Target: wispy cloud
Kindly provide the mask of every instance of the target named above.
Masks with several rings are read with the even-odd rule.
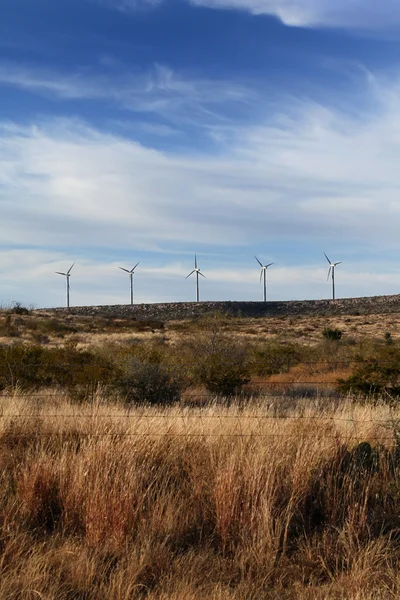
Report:
[[[185,77],[164,65],[156,64],[148,71],[131,74],[126,69],[103,71],[103,73],[95,73],[89,69],[82,69],[73,73],[57,73],[50,70],[7,63],[0,63],[0,86],[11,86],[44,96],[66,101],[83,100],[93,100],[111,103],[120,108],[138,113],[159,115],[167,119],[184,124],[226,121],[225,113],[227,106],[249,112],[259,95],[255,90],[242,84],[229,81]]]
[[[262,14],[275,16],[288,26],[303,26],[307,27],[318,26],[349,28],[372,30],[384,28],[391,30],[400,26],[400,6],[397,0],[383,0],[379,3],[374,0],[189,0],[195,5],[207,6],[213,8],[220,8],[241,9],[256,15]]]
[[[116,9],[121,11],[138,10],[150,8],[153,8],[165,1],[163,0],[89,0],[89,1],[98,3],[109,6]]]

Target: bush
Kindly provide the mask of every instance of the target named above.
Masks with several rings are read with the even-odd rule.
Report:
[[[22,305],[20,302],[13,302],[10,312],[17,315],[28,315],[30,312],[30,310]]]
[[[341,330],[337,328],[333,329],[333,328],[326,327],[323,331],[323,337],[328,340],[333,341],[339,341],[342,337],[342,332]]]
[[[288,372],[291,367],[299,363],[302,357],[299,348],[292,344],[267,343],[253,348],[251,361],[254,374],[258,376],[267,376],[280,373]]]
[[[10,314],[6,314],[4,318],[0,320],[0,336],[9,337],[20,337],[20,332],[18,327],[15,322],[15,318]]]
[[[340,391],[361,394],[365,396],[373,396],[388,395],[391,397],[400,397],[400,346],[393,344],[387,344],[375,349],[374,355],[360,361],[353,373],[348,379],[339,379],[338,386]]]
[[[170,405],[180,400],[180,386],[178,381],[172,377],[165,367],[159,364],[154,364],[146,362],[141,362],[135,358],[130,358],[125,364],[122,371],[115,384],[117,391],[123,395],[126,403],[161,405]]]
[[[391,334],[388,330],[384,335],[384,339],[386,344],[389,345],[393,344],[393,339]]]
[[[0,389],[18,386],[27,389],[37,389],[50,386],[63,386],[77,398],[82,399],[94,393],[98,385],[109,383],[115,375],[116,370],[111,362],[88,351],[78,351],[72,343],[61,348],[45,348],[39,345],[27,346],[19,344],[9,346],[0,346]]]
[[[187,375],[192,383],[205,386],[207,390],[218,395],[231,396],[240,393],[243,386],[250,381],[250,372],[249,349],[239,338],[222,331],[224,316],[214,315],[202,320],[202,329],[188,339],[181,349],[185,361]]]

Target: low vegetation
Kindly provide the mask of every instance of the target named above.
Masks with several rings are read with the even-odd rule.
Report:
[[[388,331],[378,337],[351,335],[333,323],[320,328],[318,336],[311,341],[294,327],[291,318],[287,323],[287,334],[266,334],[261,326],[255,335],[250,324],[246,333],[243,328],[243,320],[216,314],[182,325],[143,321],[66,316],[64,320],[60,316],[25,313],[18,307],[0,315],[0,332],[3,336],[3,344],[0,336],[0,390],[19,387],[25,390],[59,386],[80,401],[90,400],[99,384],[111,399],[118,393],[129,403],[169,404],[178,401],[192,389],[211,395],[228,397],[240,394],[251,395],[273,391],[293,393],[296,385],[302,393],[314,395],[331,392],[358,396],[394,398],[400,394],[400,340]]]

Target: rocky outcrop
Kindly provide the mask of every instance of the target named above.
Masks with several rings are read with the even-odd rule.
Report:
[[[51,309],[57,313],[66,313],[87,316],[96,316],[167,321],[172,320],[181,320],[197,318],[208,313],[219,311],[236,316],[251,317],[255,318],[266,317],[306,315],[366,315],[390,313],[400,313],[400,295],[356,298],[348,298],[334,300],[277,301],[271,302],[210,302],[190,303],[186,302],[176,303],[164,303],[128,305],[92,306],[73,307],[68,310],[64,308]]]

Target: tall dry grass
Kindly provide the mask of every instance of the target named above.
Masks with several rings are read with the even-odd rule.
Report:
[[[400,593],[399,559],[400,487],[395,440],[390,424],[400,412],[385,406],[358,406],[349,401],[260,399],[244,407],[213,404],[201,410],[183,407],[130,409],[104,403],[100,394],[91,405],[75,406],[59,394],[31,397],[17,392],[2,400],[0,426],[0,598],[76,600],[99,599],[230,599],[314,599],[345,598],[361,600],[398,598]]]

